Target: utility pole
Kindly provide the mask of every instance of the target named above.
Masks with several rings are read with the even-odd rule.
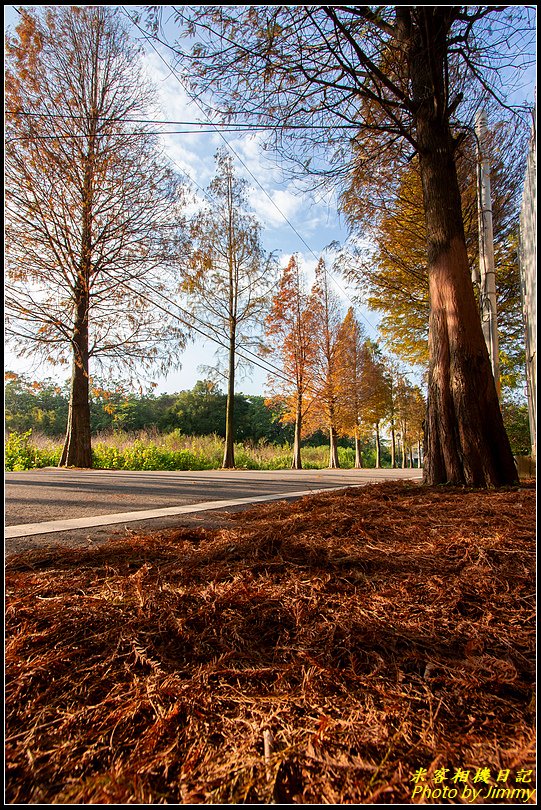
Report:
[[[480,313],[483,331],[491,363],[498,396],[500,396],[500,385],[499,352],[497,322],[497,306],[494,255],[490,174],[490,169],[487,144],[487,120],[486,113],[481,110],[476,113],[475,129],[477,140],[478,206],[479,256],[479,275],[474,274],[474,280],[479,286],[479,299]]]

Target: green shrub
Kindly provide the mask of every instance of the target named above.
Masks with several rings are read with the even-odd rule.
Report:
[[[55,467],[59,465],[61,454],[61,447],[49,446],[51,447],[40,448],[36,448],[36,467],[42,468],[45,467]]]
[[[18,471],[30,469],[35,467],[35,451],[29,446],[29,442],[32,431],[31,429],[23,433],[13,432],[9,434],[5,442],[5,469],[8,471]]]
[[[125,469],[124,464],[124,457],[120,450],[116,447],[108,445],[102,442],[99,442],[93,447],[92,452],[93,466],[97,469]]]
[[[31,442],[32,429],[22,433],[10,432],[5,441],[5,471],[19,471],[50,466],[57,466],[60,460],[61,448],[49,442],[40,447],[36,446],[35,442]]]
[[[205,436],[185,436],[177,429],[166,435],[161,435],[154,431],[141,431],[136,434],[119,431],[99,435],[93,442],[92,453],[94,469],[123,470],[176,470],[189,471],[221,469],[224,447],[224,440],[215,435]],[[34,434],[29,430],[23,433],[11,432],[5,441],[5,469],[11,471],[58,465],[63,442]],[[235,444],[235,463],[237,468],[257,470],[278,470],[291,468],[293,450],[289,443],[279,446],[260,441],[256,443],[247,442]],[[324,469],[328,467],[329,449],[327,445],[313,446],[302,447],[301,456],[304,469]],[[345,469],[354,467],[354,449],[339,446],[338,451],[340,465]]]
[[[338,446],[338,457],[341,468],[348,469],[354,468],[355,462],[355,450],[352,448]]]

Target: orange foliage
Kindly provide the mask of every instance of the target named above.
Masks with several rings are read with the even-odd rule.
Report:
[[[269,353],[281,369],[269,379],[273,395],[271,399],[274,403],[279,402],[285,406],[282,418],[284,422],[295,422],[299,415],[302,421],[308,412],[313,402],[314,390],[312,373],[315,353],[315,334],[316,323],[310,297],[305,290],[304,281],[296,256],[292,256],[282,273],[269,315],[266,320],[266,334]]]

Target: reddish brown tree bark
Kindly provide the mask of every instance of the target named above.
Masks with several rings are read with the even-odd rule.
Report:
[[[397,14],[412,79],[416,132],[426,221],[430,303],[429,336],[429,375],[424,480],[432,485],[444,483],[497,486],[517,481],[517,474],[508,438],[504,427],[492,370],[475,299],[467,253],[461,209],[461,201],[454,154],[458,143],[451,132],[447,115],[443,114],[445,93],[445,71],[450,12],[444,7],[425,15],[425,27],[411,26],[410,15],[398,9]]]

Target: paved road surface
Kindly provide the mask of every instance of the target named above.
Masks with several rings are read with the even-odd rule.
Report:
[[[101,539],[121,523],[125,531],[146,529],[152,531],[167,525],[186,525],[210,510],[234,510],[249,503],[298,496],[325,489],[340,488],[393,479],[420,479],[422,473],[418,470],[337,470],[229,471],[167,472],[161,471],[149,472],[61,469],[48,469],[5,473],[6,552],[35,547],[36,543],[16,543],[13,538],[41,537],[38,545],[61,541],[66,535]]]

